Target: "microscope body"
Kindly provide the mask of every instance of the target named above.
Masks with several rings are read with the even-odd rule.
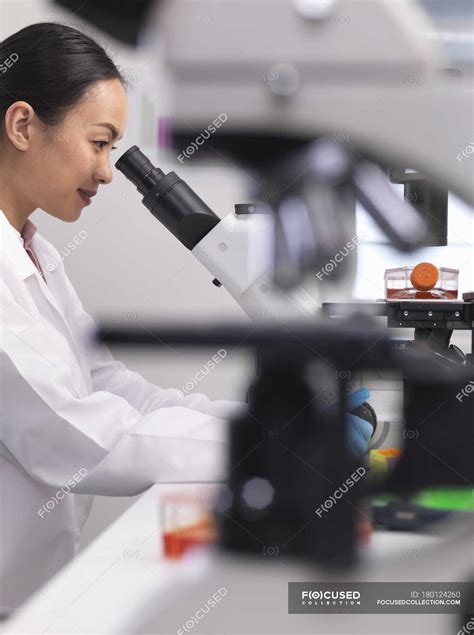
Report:
[[[235,205],[236,210],[226,216],[207,233],[192,250],[193,256],[214,276],[215,284],[224,287],[252,320],[290,320],[296,318],[315,317],[320,305],[300,286],[287,290],[281,289],[274,284],[271,276],[273,253],[273,219],[271,215],[254,205]]]
[[[287,290],[277,287],[272,280],[274,236],[274,217],[265,207],[252,204],[236,204],[235,211],[222,218],[218,217],[186,182],[173,172],[166,174],[152,164],[137,146],[133,146],[117,161],[116,166],[136,187],[143,196],[143,204],[195,257],[212,275],[217,286],[223,286],[252,320],[290,320],[305,317],[314,318],[319,308],[318,303],[297,284]]]

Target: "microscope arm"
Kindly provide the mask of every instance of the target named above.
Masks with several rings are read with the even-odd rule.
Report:
[[[250,317],[255,320],[281,320],[314,316],[321,306],[299,285],[289,290],[278,289],[273,283],[269,272],[271,268],[272,221],[270,214],[260,213],[230,213],[219,222],[200,241],[191,251],[195,257],[215,278],[215,284],[223,286]]]

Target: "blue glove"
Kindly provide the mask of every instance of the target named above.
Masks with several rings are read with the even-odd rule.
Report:
[[[368,389],[363,388],[347,395],[346,399],[346,403],[348,422],[348,440],[349,448],[356,458],[360,459],[365,455],[368,449],[368,444],[373,431],[373,427],[371,423],[360,417],[351,413],[351,411],[356,409],[369,399],[370,394]],[[335,411],[338,406],[334,405],[328,410]]]

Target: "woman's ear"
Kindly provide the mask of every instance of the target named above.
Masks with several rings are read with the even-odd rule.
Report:
[[[17,150],[21,151],[25,151],[29,149],[31,142],[31,130],[36,118],[35,112],[31,105],[24,101],[17,101],[10,105],[5,114],[5,132],[7,137]]]

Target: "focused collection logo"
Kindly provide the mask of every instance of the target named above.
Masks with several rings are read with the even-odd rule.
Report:
[[[442,613],[474,614],[474,605],[470,583],[430,582],[360,582],[352,580],[344,582],[334,582],[330,581],[320,582],[288,582],[288,614],[339,614]]]
[[[361,604],[360,600],[361,596],[360,592],[355,590],[327,590],[323,591],[319,590],[303,590],[301,593],[301,605],[307,605],[325,606],[332,605],[350,605],[355,606]]]

